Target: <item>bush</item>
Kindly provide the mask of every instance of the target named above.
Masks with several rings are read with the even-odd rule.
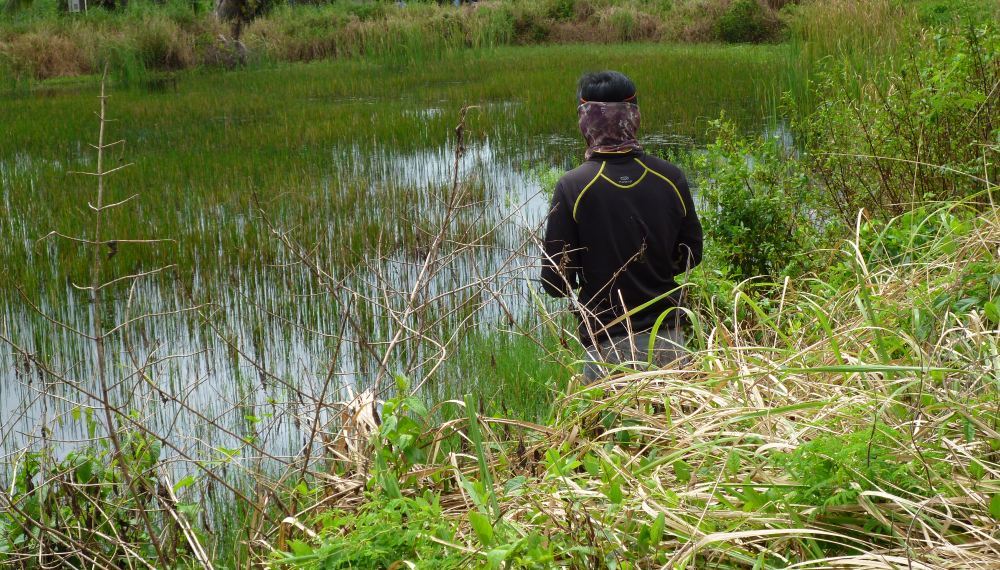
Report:
[[[824,102],[802,127],[815,159],[810,167],[839,206],[845,219],[852,223],[860,208],[868,215],[886,219],[903,213],[924,201],[962,199],[984,191],[986,180],[996,181],[1000,171],[996,162],[983,159],[1000,138],[1000,102],[993,91],[1000,79],[1000,33],[988,27],[967,29],[963,32],[926,32],[912,44],[895,68],[873,79],[863,79],[850,63],[838,61],[819,76],[818,98]]]
[[[176,562],[178,568],[193,567],[194,559],[174,518],[161,511],[168,503],[176,516],[195,517],[200,511],[194,503],[176,503],[167,498],[156,472],[161,468],[161,443],[158,437],[139,431],[121,431],[118,436],[119,448],[113,446],[110,439],[99,432],[102,425],[91,408],[76,408],[70,413],[76,423],[80,423],[95,443],[68,452],[61,460],[49,446],[19,456],[13,465],[9,499],[11,508],[0,510],[0,566],[36,567],[22,565],[26,560],[61,561],[60,567],[86,567],[96,558],[112,567],[131,567],[138,558],[154,563],[158,559],[149,532],[156,533],[163,555]],[[67,552],[56,558],[51,537],[39,525],[58,525],[60,541],[53,543]],[[196,482],[192,476],[174,484],[176,492]],[[147,512],[148,519],[137,515],[141,510]]]
[[[558,21],[566,21],[573,18],[575,10],[575,0],[553,0],[548,5],[547,12],[547,16]]]
[[[817,260],[804,254],[818,248],[836,227],[826,221],[831,218],[821,196],[810,181],[803,163],[795,158],[779,137],[751,140],[739,136],[732,124],[720,119],[711,123],[718,137],[696,161],[695,171],[699,180],[699,196],[703,204],[703,221],[709,243],[706,247],[712,265],[735,279],[801,273],[815,268]]]
[[[764,9],[754,0],[735,0],[717,22],[719,38],[728,43],[738,43],[759,42],[769,38],[770,30]]]
[[[918,18],[921,24],[928,26],[937,27],[945,26],[957,23],[964,26],[978,26],[995,19],[1000,13],[1000,8],[993,0],[931,0],[918,3],[916,7]]]
[[[194,58],[191,39],[171,20],[161,17],[154,17],[146,20],[132,41],[138,53],[139,58],[146,68],[163,70],[187,68],[194,63]]]

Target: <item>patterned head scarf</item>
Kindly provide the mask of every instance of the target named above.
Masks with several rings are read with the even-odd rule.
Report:
[[[589,160],[596,152],[614,152],[621,153],[642,149],[635,136],[640,124],[640,113],[638,105],[632,101],[616,102],[600,102],[584,101],[578,106],[579,126],[588,146],[584,157]]]

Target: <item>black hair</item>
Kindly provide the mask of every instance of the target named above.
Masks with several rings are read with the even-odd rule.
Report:
[[[636,88],[633,82],[625,75],[616,71],[602,71],[584,74],[578,82],[577,96],[578,102],[586,101],[605,102],[619,102],[627,100],[635,101]]]

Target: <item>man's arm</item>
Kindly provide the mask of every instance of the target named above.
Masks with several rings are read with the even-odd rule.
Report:
[[[579,241],[577,225],[572,216],[572,204],[570,204],[561,181],[556,186],[547,222],[544,244],[545,257],[542,264],[541,279],[545,291],[550,295],[556,297],[566,296],[579,285]]]
[[[681,174],[677,187],[680,192],[688,214],[683,218],[677,241],[677,257],[679,267],[684,270],[690,269],[701,263],[703,255],[703,231],[696,210],[686,177]]]

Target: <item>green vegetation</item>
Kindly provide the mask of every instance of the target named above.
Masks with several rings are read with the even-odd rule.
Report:
[[[734,0],[718,20],[718,37],[725,42],[734,43],[759,42],[774,36],[775,32],[771,29],[777,24],[773,21],[769,27],[767,20],[767,15],[763,6],[754,0]]]
[[[211,6],[203,0],[172,0],[162,3],[149,0],[135,0],[116,10],[93,8],[85,14],[64,14],[63,0],[35,0],[26,8],[10,9],[0,24],[0,70],[15,78],[45,78],[97,73],[108,62],[120,76],[201,66],[230,68],[253,63],[365,56],[424,62],[456,49],[545,43],[694,42],[716,41],[753,42],[776,40],[782,31],[779,17],[769,3],[741,0],[729,8],[729,0],[685,0],[671,3],[646,0],[503,0],[456,7],[429,2],[408,2],[404,7],[392,2],[357,2],[340,0],[317,4],[248,3],[245,12],[257,12],[264,4],[273,6],[237,32],[240,43],[227,38],[235,33],[213,15]]]
[[[955,276],[972,272],[984,278],[982,265],[997,266],[996,247],[1000,236],[996,209],[983,214],[960,204],[927,212],[941,222],[930,241],[907,251],[908,261],[863,264],[856,251],[872,257],[885,242],[925,231],[904,218],[866,228],[861,242],[846,241],[836,255],[840,269],[774,293],[767,287],[738,285],[720,295],[732,305],[700,308],[702,329],[711,333],[686,373],[626,375],[590,389],[577,388],[557,403],[552,423],[526,427],[486,444],[497,483],[484,489],[471,457],[459,473],[441,463],[439,483],[424,464],[420,470],[428,479],[386,492],[376,468],[364,506],[355,518],[341,509],[328,510],[308,521],[318,536],[301,538],[273,558],[290,566],[348,568],[406,560],[421,568],[482,566],[524,568],[560,566],[778,568],[809,560],[898,561],[888,567],[943,568],[961,562],[992,560],[996,546],[989,534],[1000,514],[994,450],[997,446],[995,365],[984,354],[997,355],[997,311],[969,306],[957,311],[922,311],[942,296],[961,297],[969,293]],[[941,315],[929,338],[913,314]],[[874,311],[855,302],[867,290],[876,301]],[[422,445],[427,449],[437,430],[430,429]],[[499,514],[489,507],[492,492],[500,506]],[[990,294],[996,300],[1000,287],[994,277]],[[729,322],[726,313],[741,314],[740,322]]]
[[[115,157],[137,163],[118,174],[111,192],[116,201],[136,193],[149,197],[140,214],[160,233],[178,242],[160,247],[155,258],[146,250],[122,247],[112,266],[150,268],[168,259],[186,271],[198,269],[207,277],[275,258],[280,249],[264,227],[239,223],[252,206],[253,195],[287,197],[267,204],[278,222],[301,228],[298,237],[305,242],[332,239],[323,261],[341,266],[357,265],[388,234],[393,251],[419,250],[423,239],[411,222],[429,216],[417,206],[441,183],[446,157],[429,164],[410,163],[407,158],[446,145],[454,117],[465,103],[480,106],[469,118],[474,129],[492,142],[493,160],[479,176],[489,179],[504,175],[509,168],[520,170],[522,141],[558,134],[571,144],[548,144],[540,151],[555,165],[577,157],[575,112],[564,96],[599,54],[602,63],[645,78],[643,88],[651,98],[663,101],[643,113],[648,132],[671,132],[684,137],[702,138],[704,119],[726,106],[744,129],[760,122],[781,88],[782,53],[776,48],[705,47],[643,45],[611,48],[576,46],[505,48],[489,53],[457,53],[431,65],[362,60],[314,63],[218,74],[208,72],[179,76],[174,83],[152,90],[115,90],[113,135],[131,145]],[[0,106],[0,120],[9,135],[0,139],[0,155],[12,163],[3,178],[10,200],[0,204],[18,222],[0,227],[0,251],[10,263],[9,281],[34,292],[53,277],[80,276],[88,264],[70,244],[26,244],[55,229],[67,234],[81,232],[89,221],[89,211],[78,208],[80,195],[90,189],[91,180],[66,174],[92,165],[85,145],[93,136],[93,80],[84,79],[56,89],[58,99],[7,95]],[[109,221],[115,234],[137,236],[131,218]],[[352,220],[331,228],[309,220]],[[498,203],[511,200],[507,195],[491,195]],[[219,224],[203,224],[209,212]],[[346,173],[341,170],[344,163],[355,163]],[[656,72],[667,65],[670,75]]]
[[[701,182],[698,194],[703,206],[703,224],[712,246],[707,249],[710,267],[727,272],[729,277],[738,280],[762,276],[799,275],[811,269],[824,267],[822,258],[797,255],[801,252],[813,252],[829,242],[842,228],[830,219],[829,202],[819,190],[811,184],[807,166],[794,157],[797,150],[779,135],[749,139],[740,135],[732,124],[722,119],[711,123],[717,138],[694,161],[693,173]]]
[[[39,434],[11,454],[12,474],[0,493],[0,564],[189,567],[212,558],[218,567],[335,568],[814,568],[850,565],[898,570],[992,566],[1000,555],[1000,216],[996,204],[1000,35],[988,4],[836,0],[786,7],[789,46],[539,46],[477,50],[384,51],[380,57],[176,74],[174,83],[150,86],[148,74],[114,94],[112,138],[130,141],[109,151],[108,168],[140,161],[109,180],[107,203],[136,199],[136,217],[108,215],[102,235],[93,229],[92,180],[71,179],[67,171],[90,169],[92,78],[45,85],[52,97],[17,88],[4,96],[0,119],[12,135],[0,141],[0,254],[7,269],[0,286],[37,311],[6,310],[0,328],[0,367],[9,362],[28,399],[45,402]],[[680,160],[698,189],[707,237],[706,260],[684,283],[692,321],[690,362],[684,368],[625,373],[581,387],[570,312],[540,298],[531,283],[536,219],[510,221],[579,154],[567,87],[600,53],[599,67],[620,68],[641,82],[649,150]],[[195,304],[195,316],[168,327],[134,325],[109,343],[115,406],[87,395],[92,379],[88,313],[123,322],[138,310],[179,310]],[[273,20],[351,10],[350,25],[384,25],[402,10],[386,3],[276,9],[244,30],[246,40]],[[154,286],[109,287],[105,304],[61,284],[151,271],[166,262],[179,265]],[[518,8],[545,11],[503,42],[552,34],[537,22],[577,22],[582,3],[561,1]],[[165,236],[178,243],[151,247],[35,240],[54,227],[68,235]],[[747,40],[759,22],[749,2],[731,2],[710,25]],[[593,3],[623,22],[636,5]],[[178,337],[197,339],[166,358],[159,347]],[[473,14],[418,5],[411,14]],[[459,107],[478,104],[455,130]],[[190,368],[160,365],[194,357]]]

